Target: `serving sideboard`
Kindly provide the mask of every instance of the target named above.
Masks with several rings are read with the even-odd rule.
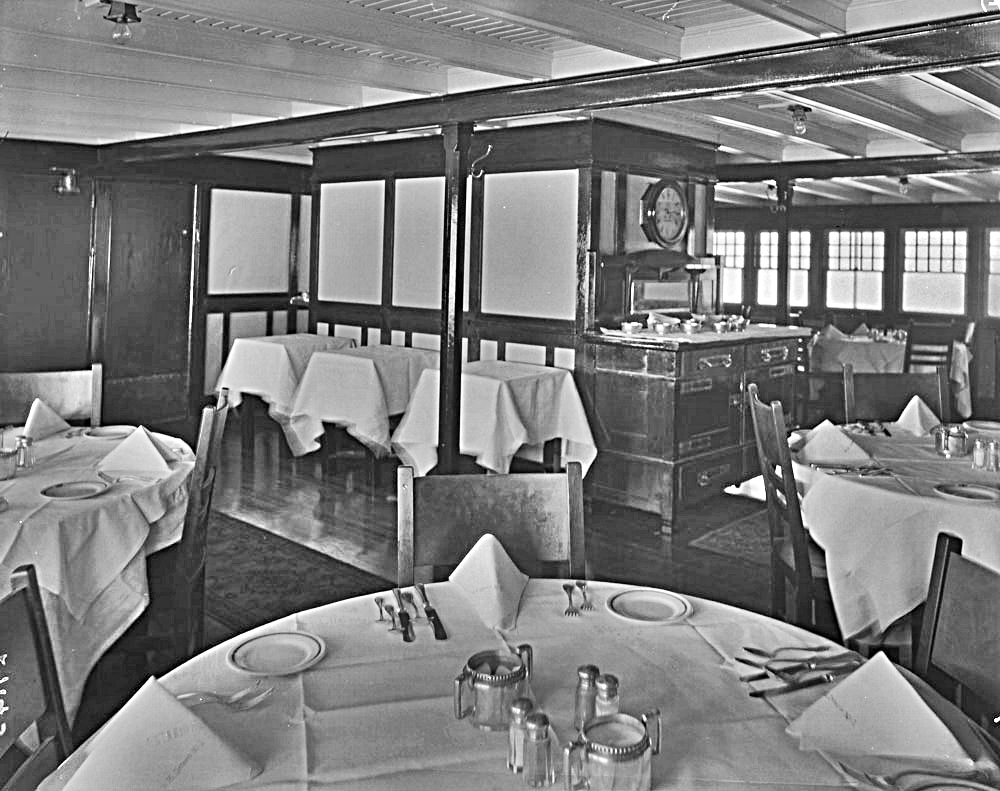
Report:
[[[757,382],[763,400],[781,400],[789,426],[796,411],[796,379],[802,346],[811,334],[808,328],[753,325],[740,332],[671,333],[662,336],[651,333],[588,333],[585,339],[581,382],[588,393],[599,454],[587,478],[589,497],[661,515],[661,532],[670,535],[679,507],[695,504],[759,472],[753,428],[745,397],[747,383]]]

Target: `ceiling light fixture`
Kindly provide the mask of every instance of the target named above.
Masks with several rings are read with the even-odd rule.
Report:
[[[793,123],[793,130],[795,134],[800,136],[805,135],[807,128],[807,123],[806,114],[811,111],[809,108],[799,104],[793,104],[787,108],[792,115]]]
[[[134,4],[121,2],[115,2],[111,0],[100,0],[109,6],[108,12],[103,18],[114,23],[112,38],[115,42],[124,43],[132,39],[132,33],[130,25],[141,22]]]
[[[899,178],[898,185],[899,194],[903,196],[907,195],[909,191],[909,182],[908,177],[904,176]]]
[[[59,195],[76,195],[80,194],[80,190],[78,182],[76,169],[72,168],[66,168],[52,167],[49,171],[57,176],[57,180],[51,190]]]

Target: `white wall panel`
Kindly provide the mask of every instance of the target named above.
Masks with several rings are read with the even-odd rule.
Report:
[[[208,293],[212,295],[263,292],[286,292],[288,287],[288,267],[292,196],[287,194],[218,189],[213,189],[211,195],[210,228],[208,245]]]
[[[378,304],[381,299],[382,244],[384,221],[384,183],[380,181],[323,184],[321,189],[318,265],[318,299],[323,300],[355,302],[365,304]]]

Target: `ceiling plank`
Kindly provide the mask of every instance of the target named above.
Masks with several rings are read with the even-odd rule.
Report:
[[[167,8],[200,17],[235,21],[268,29],[352,43],[377,52],[404,54],[445,62],[451,65],[527,79],[543,79],[551,76],[551,58],[547,53],[482,35],[472,35],[438,24],[340,2],[312,2],[308,0],[283,0],[279,3],[249,5],[243,0],[168,0]],[[388,48],[384,45],[388,40],[393,44]]]
[[[985,68],[971,68],[963,70],[934,75],[939,82],[947,82],[961,90],[978,97],[985,102],[996,107],[1000,107],[1000,77]]]
[[[756,181],[778,178],[807,178],[826,179],[840,177],[858,177],[880,175],[896,177],[911,176],[916,173],[983,172],[1000,169],[1000,151],[969,152],[970,153],[855,159],[796,161],[746,164],[718,165],[716,169],[717,178],[721,181]]]
[[[681,28],[627,11],[622,11],[597,0],[459,0],[451,1],[448,6],[473,10],[480,13],[546,31],[567,39],[653,61],[665,59],[677,60],[681,58],[681,41],[684,33]]]
[[[832,34],[841,35],[847,32],[847,18],[846,9],[837,4],[823,0],[795,0],[794,4],[790,2],[775,2],[775,0],[726,0],[729,4],[779,22],[814,36],[828,35]]]
[[[247,127],[110,146],[104,153],[105,160],[123,162],[309,142],[374,131],[395,130],[449,123],[485,121],[497,117],[532,116],[556,112],[617,107],[772,90],[784,90],[828,84],[858,82],[882,76],[964,68],[970,65],[1000,63],[1000,15],[975,15],[931,23],[726,56],[683,61],[679,63],[397,103],[379,108],[363,108]]]

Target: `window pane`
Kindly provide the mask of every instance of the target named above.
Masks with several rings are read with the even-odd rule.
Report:
[[[1000,316],[1000,230],[989,230],[988,235],[988,256],[989,268],[987,313],[991,316]]]
[[[828,233],[828,261],[826,306],[833,308],[852,308],[881,310],[883,305],[883,290],[885,239],[883,231],[834,231]]]
[[[759,235],[758,268],[757,277],[757,304],[764,305],[776,305],[778,289],[777,275],[778,261],[778,233],[774,231],[761,231]]]
[[[967,251],[967,231],[947,229],[917,229],[904,231],[903,238],[904,244],[902,308],[908,311],[951,314],[963,314],[965,309],[965,278]]]
[[[721,257],[722,264],[720,273],[721,281],[721,295],[723,303],[739,304],[743,303],[743,271],[745,263],[745,231],[715,231],[713,242],[714,254]]]

